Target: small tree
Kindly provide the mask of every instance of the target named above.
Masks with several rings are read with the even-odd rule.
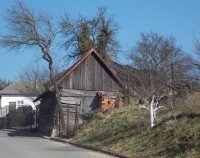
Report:
[[[5,20],[7,23],[8,28],[7,29],[7,34],[5,34],[1,35],[0,41],[0,45],[7,48],[15,50],[19,50],[23,48],[36,48],[41,54],[44,60],[47,61],[49,70],[50,72],[50,79],[54,87],[56,95],[56,108],[59,113],[61,117],[62,128],[63,126],[65,134],[66,132],[66,127],[65,125],[63,112],[61,107],[60,96],[58,85],[55,79],[55,74],[53,64],[52,51],[52,45],[60,31],[57,29],[53,22],[51,17],[48,15],[44,13],[36,13],[32,10],[27,8],[23,3],[19,1],[16,5],[9,9],[6,15],[6,19]]]

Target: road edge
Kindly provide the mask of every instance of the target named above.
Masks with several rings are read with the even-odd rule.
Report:
[[[46,139],[59,142],[66,143],[70,144],[71,145],[86,149],[94,151],[103,153],[109,155],[114,156],[120,158],[130,158],[128,157],[127,156],[116,153],[113,153],[113,152],[101,149],[91,146],[77,143],[64,139],[59,137],[60,138],[52,138],[47,136],[43,136],[44,139]]]
[[[130,157],[120,154],[105,150],[97,148],[96,147],[83,144],[76,143],[69,140],[65,139],[61,137],[54,138],[47,136],[41,134],[43,133],[32,133],[28,131],[21,131],[17,129],[13,129],[15,128],[11,129],[0,129],[0,130],[5,131],[17,131],[25,133],[32,136],[39,137],[41,138],[50,140],[58,142],[65,143],[78,147],[85,149],[92,150],[90,151],[100,152],[108,155],[113,156],[120,158],[128,158]]]

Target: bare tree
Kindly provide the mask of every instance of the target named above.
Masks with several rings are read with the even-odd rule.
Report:
[[[44,92],[45,90],[46,92],[51,85],[52,87],[52,83],[50,81],[50,77],[48,68],[43,65],[40,64],[35,61],[34,62],[34,63],[29,64],[24,67],[20,73],[18,77],[19,82],[17,82],[16,86],[16,90],[31,100],[34,100],[36,96],[38,96]],[[54,66],[55,77],[56,79],[63,75],[63,73],[61,73],[59,67],[58,68],[56,64],[56,67]],[[54,64],[55,66],[55,61]]]
[[[196,54],[195,58],[193,62],[194,66],[196,68],[196,72],[195,75],[196,73],[197,82],[200,83],[200,40],[198,39],[196,39],[195,44],[196,51],[195,54]]]
[[[8,28],[7,29],[7,35],[6,33],[2,35],[1,34],[0,42],[1,46],[6,47],[10,49],[17,50],[19,50],[23,48],[34,48],[38,49],[42,56],[45,61],[47,61],[49,70],[50,72],[50,79],[54,87],[56,94],[56,108],[59,113],[61,117],[61,122],[64,129],[65,134],[66,132],[66,127],[65,125],[63,112],[61,107],[59,91],[58,85],[55,79],[55,74],[53,64],[52,51],[53,53],[52,46],[54,41],[55,43],[55,39],[59,33],[59,31],[56,27],[53,22],[53,19],[48,15],[44,13],[36,13],[32,10],[26,7],[23,3],[19,1],[16,5],[9,9],[8,10],[5,20],[7,23]]]
[[[51,86],[49,83],[49,70],[43,66],[41,66],[38,64],[32,64],[24,67],[22,71],[19,75],[18,78],[20,81],[16,86],[16,89],[22,94],[31,100],[34,100],[36,96],[38,96],[46,90]]]
[[[4,89],[5,88],[11,84],[12,82],[8,80],[4,79],[0,79],[0,90]]]
[[[141,40],[137,42],[135,47],[130,56],[133,61],[133,66],[136,70],[134,73],[138,81],[138,85],[137,85],[139,93],[144,96],[148,96],[158,92],[162,91],[170,86],[172,82],[172,72],[174,80],[178,85],[178,81],[182,81],[187,79],[187,73],[190,67],[190,58],[182,52],[181,48],[176,46],[174,37],[171,37],[168,38],[155,33],[146,33],[148,34],[141,33]],[[172,65],[173,67],[173,73],[172,70]],[[145,91],[143,90],[145,87]]]
[[[172,96],[171,108],[174,116],[175,98],[175,94],[177,94],[179,88],[184,88],[188,80],[188,73],[190,69],[190,58],[182,52],[181,48],[176,46],[174,37],[165,37],[161,35],[154,33],[148,33],[146,34],[142,33],[140,41],[138,41],[132,52],[130,56],[133,62],[132,65],[134,69],[132,78],[137,81],[132,86],[137,93],[141,98],[146,98],[148,105],[154,106],[154,102],[159,100],[165,96]],[[156,106],[153,108],[157,108]]]

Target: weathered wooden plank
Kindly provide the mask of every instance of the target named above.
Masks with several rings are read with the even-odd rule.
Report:
[[[108,93],[117,93],[112,91],[107,91],[97,90],[99,91],[93,90],[82,90],[68,89],[62,89],[61,94],[66,95],[67,94],[68,95],[72,95],[70,94],[79,96],[79,94],[85,96],[83,95],[90,96],[91,95],[92,96],[96,95],[97,91],[98,93],[102,93],[104,95]]]
[[[69,112],[73,112],[77,109],[75,108],[68,108],[69,110]],[[67,108],[64,108],[63,110],[64,112],[67,111]]]
[[[61,100],[61,104],[80,104],[80,101],[72,101],[74,100],[67,101]]]
[[[72,97],[61,97],[61,103],[64,104],[80,104],[82,100],[82,98]]]
[[[61,97],[81,97],[79,98],[86,96],[93,97],[97,94],[95,93],[91,94],[87,93],[78,94],[74,93],[61,93]]]
[[[70,112],[73,111],[75,111],[76,108],[75,107],[71,108],[72,107],[67,107],[62,109],[64,110],[62,111],[66,112],[67,108],[69,108]]]
[[[73,87],[72,88],[73,82],[73,71],[69,76],[69,86],[68,86],[71,90]]]
[[[113,81],[114,83],[118,83],[117,82],[114,77],[102,62],[94,55],[93,55],[91,56],[90,56],[84,61],[67,77],[65,81],[67,83],[62,87],[70,89],[93,90],[110,90],[112,91],[117,89],[112,89]],[[116,84],[118,86],[119,88],[118,84]]]
[[[92,94],[96,92],[97,91],[89,90],[85,90],[71,89],[62,89],[62,91],[60,92],[69,93],[79,94],[86,93],[92,93]]]
[[[83,98],[73,97],[61,97],[61,102],[62,100],[65,101],[81,101],[82,99]]]
[[[64,108],[71,108],[69,107],[76,108],[74,107],[78,104],[62,104],[60,105]],[[80,106],[80,104],[77,105]]]

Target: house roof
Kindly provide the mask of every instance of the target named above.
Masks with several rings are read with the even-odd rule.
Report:
[[[16,81],[14,82],[2,90],[0,90],[0,95],[21,95],[21,94],[17,89],[18,85],[23,83],[20,81]]]
[[[87,52],[75,63],[65,72],[63,76],[58,79],[57,82],[58,85],[64,81],[67,76],[71,74],[80,64],[84,61],[92,54],[96,55],[102,63],[103,63],[113,76],[121,87],[124,87],[122,82],[120,80],[116,73],[103,58],[99,55],[95,49],[91,49],[91,50]],[[43,97],[47,95],[48,93],[49,95],[49,91],[51,92],[55,91],[54,86],[51,86],[48,91],[45,92],[40,95],[34,100],[35,102],[39,100]]]

